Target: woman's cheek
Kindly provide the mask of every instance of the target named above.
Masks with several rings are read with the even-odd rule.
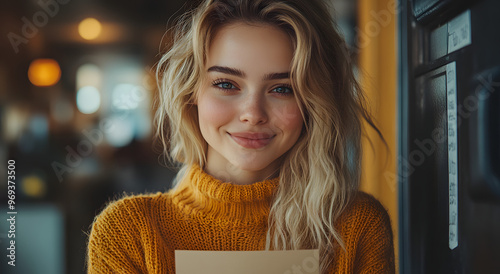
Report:
[[[231,108],[231,104],[221,99],[214,96],[206,95],[200,97],[200,99],[198,102],[198,107],[200,123],[203,125],[211,124],[215,126],[221,126],[227,123],[231,120],[233,114]]]
[[[297,129],[300,131],[302,127],[303,121],[301,113],[299,107],[294,103],[292,104],[286,104],[279,108],[274,109],[273,111],[276,118],[276,126],[282,128],[293,129]]]

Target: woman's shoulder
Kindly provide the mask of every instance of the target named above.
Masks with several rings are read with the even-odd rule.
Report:
[[[392,226],[391,225],[390,218],[386,209],[376,198],[371,195],[361,191],[357,191],[354,196],[352,200],[346,208],[341,215],[339,219],[340,224],[345,223],[350,223],[350,226],[355,225],[364,226],[368,224],[376,224],[388,227]]]
[[[146,215],[143,214],[155,207],[160,203],[169,197],[166,193],[158,192],[156,193],[148,194],[124,195],[109,202],[105,205],[103,210],[96,216],[94,222],[112,222],[129,221],[132,219],[136,219]]]
[[[356,257],[351,262],[356,265],[353,266],[354,272],[373,273],[395,273],[393,235],[390,219],[386,209],[378,200],[371,195],[360,191],[355,194],[351,202],[341,215],[337,223],[337,227],[342,236],[348,256]]]
[[[387,214],[387,210],[385,208],[380,202],[380,201],[370,194],[367,193],[362,191],[357,191],[352,202],[351,206],[358,209],[359,210],[364,210],[364,211],[372,213]]]
[[[127,269],[127,273],[137,272],[141,268],[141,273],[146,272],[146,268],[143,256],[143,245],[146,239],[152,235],[151,223],[159,211],[158,210],[168,196],[164,193],[157,193],[153,194],[127,195],[115,199],[107,204],[104,208],[95,218],[91,226],[88,243],[88,254],[87,258],[88,262],[89,273],[103,273],[114,272],[118,269],[122,268]]]

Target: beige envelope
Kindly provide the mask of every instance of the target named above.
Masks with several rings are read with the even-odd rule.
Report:
[[[176,274],[195,274],[197,273],[210,274],[279,274],[310,273],[319,274],[319,253],[317,249],[314,250],[270,251],[204,251],[176,250],[175,254]]]

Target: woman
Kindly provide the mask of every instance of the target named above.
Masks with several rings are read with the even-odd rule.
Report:
[[[324,3],[318,1],[291,0],[207,0],[178,23],[174,43],[158,64],[158,78],[160,85],[159,107],[156,115],[158,135],[171,159],[181,164],[175,187],[167,193],[126,197],[109,205],[95,220],[89,240],[88,263],[90,273],[124,272],[159,273],[175,273],[174,250],[254,250],[319,249],[322,273],[394,272],[394,260],[392,234],[389,217],[383,207],[373,197],[358,191],[360,176],[360,140],[362,118],[373,124],[365,109],[362,93],[354,77],[344,42],[338,33]]]

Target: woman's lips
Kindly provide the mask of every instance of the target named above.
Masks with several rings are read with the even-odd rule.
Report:
[[[242,146],[246,148],[252,149],[256,149],[264,147],[269,144],[272,140],[274,136],[266,133],[250,132],[237,132],[235,133],[228,133],[235,142]]]

